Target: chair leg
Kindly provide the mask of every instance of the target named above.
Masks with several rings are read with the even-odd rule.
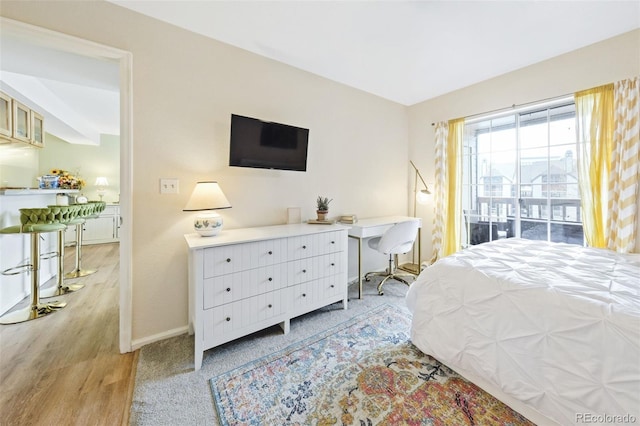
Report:
[[[0,319],[0,324],[11,324],[23,322],[39,318],[52,313],[66,306],[66,302],[53,301],[45,304],[40,304],[40,291],[39,287],[40,273],[40,233],[34,232],[30,234],[31,240],[31,301],[30,306],[4,315]]]
[[[81,265],[82,257],[82,246],[83,228],[83,224],[77,224],[76,227],[76,245],[75,249],[76,251],[75,262],[75,266],[74,270],[66,274],[65,273],[65,278],[74,278],[83,277],[92,274],[96,272],[96,270],[86,270],[82,269]]]
[[[65,274],[64,271],[64,252],[65,240],[64,238],[65,230],[57,231],[57,265],[56,286],[42,291],[40,297],[45,298],[54,297],[76,291],[84,287],[84,284],[72,284],[66,285],[64,281]]]

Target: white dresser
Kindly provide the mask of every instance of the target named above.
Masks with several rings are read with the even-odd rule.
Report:
[[[205,350],[279,323],[284,333],[288,333],[290,319],[329,304],[341,301],[347,310],[347,235],[348,227],[341,225],[292,224],[227,230],[213,237],[202,237],[197,234],[185,234],[189,250],[189,332],[195,335],[195,370],[200,369]]]

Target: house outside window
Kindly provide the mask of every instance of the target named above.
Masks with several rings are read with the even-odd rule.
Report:
[[[575,127],[575,105],[572,99],[565,99],[543,105],[531,106],[506,114],[466,121],[462,154],[463,194],[462,247],[502,238],[519,237],[528,239],[570,243],[584,245],[577,172],[577,137]]]

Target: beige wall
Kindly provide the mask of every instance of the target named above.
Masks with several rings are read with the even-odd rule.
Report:
[[[313,216],[316,196],[323,195],[333,198],[330,215],[354,213],[361,217],[407,213],[408,161],[408,125],[405,107],[157,21],[105,2],[31,2],[3,0],[0,12],[3,16],[133,52],[133,342],[145,342],[185,328],[187,321],[187,254],[183,234],[191,230],[192,214],[181,212],[196,181],[202,179],[218,180],[234,208],[222,212],[228,228],[285,223],[286,207],[301,206],[303,220]],[[233,168],[227,167],[230,113],[235,113],[310,128],[308,169],[307,173]],[[159,180],[163,177],[180,179],[180,193],[176,195],[159,195]]]
[[[434,178],[434,129],[431,123],[508,108],[514,104],[518,105],[566,95],[582,90],[640,75],[640,29],[498,77],[415,105],[408,108],[409,120],[409,155],[420,169],[428,184],[432,185]],[[419,215],[423,217],[425,229],[422,235],[423,259],[429,259],[432,251],[431,238],[433,219],[433,206],[419,206]],[[636,246],[640,249],[640,240]]]
[[[103,198],[105,202],[116,203],[119,199],[119,189],[120,185],[119,172],[120,145],[119,138],[111,136],[103,136],[99,146],[87,145],[77,145],[71,144],[52,135],[47,134],[45,147],[39,151],[39,159],[38,176],[50,173],[52,168],[65,170],[85,180],[86,185],[80,192],[91,200],[99,200],[94,184],[97,177],[102,176],[107,178],[109,185]]]

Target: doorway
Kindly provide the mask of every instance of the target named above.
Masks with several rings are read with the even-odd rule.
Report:
[[[120,151],[120,194],[119,199],[121,223],[119,230],[120,243],[119,248],[119,348],[121,353],[132,352],[132,337],[131,333],[132,317],[131,261],[132,231],[131,187],[132,182],[132,53],[111,47],[98,44],[93,42],[17,21],[0,17],[0,25],[2,29],[1,37],[8,35],[16,35],[36,45],[97,59],[113,61],[118,64],[119,72],[119,83]]]

